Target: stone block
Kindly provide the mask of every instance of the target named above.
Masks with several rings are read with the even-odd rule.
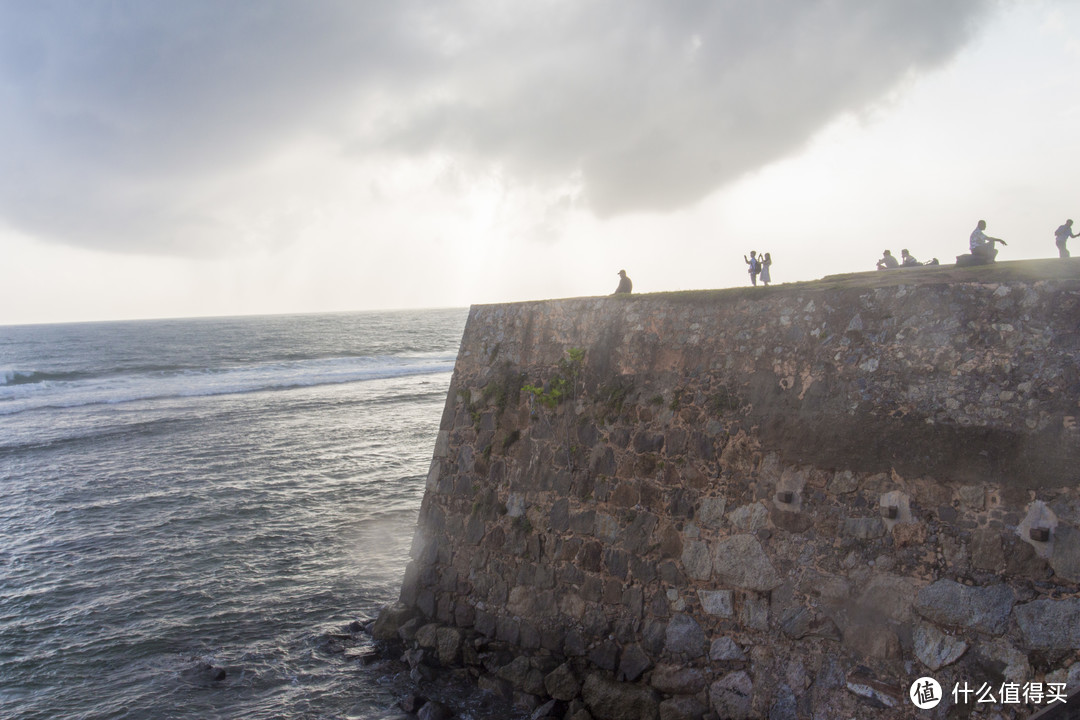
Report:
[[[734,612],[733,607],[733,595],[731,590],[706,590],[698,589],[698,595],[704,612],[709,615],[724,617],[732,617]]]
[[[686,574],[691,578],[698,580],[708,580],[711,576],[713,565],[713,559],[707,544],[703,541],[693,540],[684,540],[681,560]]]
[[[945,634],[932,625],[918,624],[913,634],[913,651],[917,659],[932,671],[936,671],[943,667],[951,664],[960,658],[968,648],[968,644],[960,638]]]
[[[678,613],[672,617],[667,626],[665,636],[665,650],[670,653],[687,656],[692,659],[703,656],[706,651],[706,637],[704,631],[694,618],[686,614]]]
[[[587,677],[582,687],[581,695],[593,717],[597,720],[659,720],[659,701],[654,691],[641,685],[615,682],[605,679],[599,675],[594,674]]]
[[[577,697],[581,690],[581,685],[578,681],[569,663],[564,663],[544,677],[544,685],[549,695],[553,698],[563,701],[570,701]]]
[[[715,529],[721,528],[723,523],[726,510],[726,498],[722,497],[707,497],[702,500],[700,508],[697,514],[697,519],[701,525]]]
[[[1073,583],[1080,583],[1080,530],[1064,523],[1059,523],[1053,532],[1053,547],[1050,554],[1049,563],[1058,577]]]
[[[753,696],[753,683],[748,673],[740,670],[726,675],[714,682],[709,689],[709,697],[713,710],[722,718],[729,720],[744,720],[754,717],[752,702]]]
[[[1076,598],[1066,599],[1042,599],[1016,606],[1015,615],[1027,648],[1043,650],[1074,650],[1080,646],[1080,599]]]
[[[681,696],[667,699],[661,702],[659,706],[659,720],[702,720],[708,711],[708,707],[695,697]]]
[[[974,587],[962,585],[952,580],[941,580],[919,590],[914,607],[921,616],[940,625],[965,627],[988,634],[999,634],[1005,631],[1015,598],[1012,590],[1004,584],[985,587]]]
[[[658,665],[653,671],[649,680],[650,686],[662,693],[669,695],[694,695],[705,689],[707,682],[705,674],[700,669],[668,664],[669,665]]]
[[[638,680],[652,665],[652,660],[641,645],[635,643],[624,648],[620,660],[617,676],[617,680],[633,682]]]
[[[719,581],[723,584],[756,591],[768,591],[780,585],[782,580],[763,550],[757,538],[751,535],[735,535],[718,541],[712,546],[713,569]]]
[[[724,636],[713,639],[710,647],[709,656],[710,660],[722,662],[727,661],[744,661],[746,657],[743,651],[731,637]]]

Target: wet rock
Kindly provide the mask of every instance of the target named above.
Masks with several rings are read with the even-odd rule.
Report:
[[[228,673],[224,668],[214,665],[209,662],[200,662],[180,672],[182,678],[188,682],[200,684],[210,684],[220,682],[226,679]]]
[[[398,630],[403,624],[412,619],[418,614],[416,610],[401,603],[385,606],[371,627],[371,634],[374,640],[381,642],[394,640],[397,636]]]
[[[448,707],[437,701],[428,701],[417,713],[418,720],[451,720],[455,716]]]

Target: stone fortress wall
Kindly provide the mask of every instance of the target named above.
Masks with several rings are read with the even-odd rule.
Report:
[[[881,277],[780,287],[475,306],[469,315],[441,425],[400,600],[374,623],[376,639],[404,642],[411,663],[463,667],[482,686],[548,718],[660,718],[1024,717],[1040,704],[983,703],[916,711],[907,689],[920,675],[937,678],[947,696],[954,685],[1057,689],[1080,678],[1080,266],[1047,265],[1031,278],[992,280],[983,273]]]

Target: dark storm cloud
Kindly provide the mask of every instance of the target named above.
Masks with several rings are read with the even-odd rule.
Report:
[[[598,214],[678,208],[797,148],[836,113],[867,106],[913,72],[935,67],[961,48],[991,4],[982,0],[867,2],[863,0],[798,0],[646,2],[259,2],[13,1],[0,1],[0,146],[6,167],[0,171],[0,218],[26,231],[73,244],[153,252],[198,253],[232,234],[226,211],[202,199],[200,188],[251,168],[283,145],[310,136],[335,142],[350,160],[441,152],[500,166],[513,177],[543,183],[581,177],[586,200]]]

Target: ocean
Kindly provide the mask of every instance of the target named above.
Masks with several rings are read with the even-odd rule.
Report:
[[[403,687],[382,663],[362,664],[347,647],[363,648],[366,636],[351,631],[397,597],[452,370],[467,313],[463,309],[17,326],[0,328],[0,716],[9,720],[280,718],[374,719],[391,709]]]

